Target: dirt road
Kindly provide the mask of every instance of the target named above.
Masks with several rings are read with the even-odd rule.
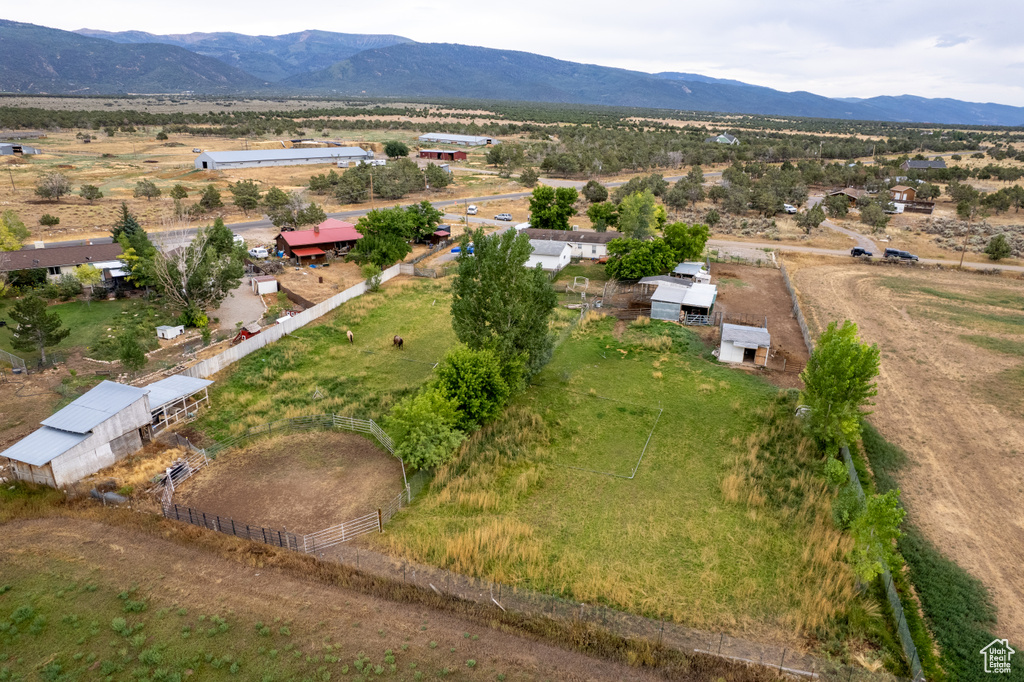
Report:
[[[947,299],[927,299],[920,286],[977,298],[995,290],[1019,297],[1022,288],[1018,282],[961,273],[848,265],[806,266],[792,273],[809,326],[815,336],[830,320],[855,320],[864,339],[878,344],[882,354],[875,413],[869,418],[885,437],[905,449],[912,463],[900,472],[902,495],[915,522],[942,551],[986,585],[998,610],[998,636],[1024,641],[1024,521],[1020,503],[1024,493],[1024,475],[1019,462],[1024,440],[1024,416],[1018,411],[991,403],[991,396],[1011,368],[1020,366],[1020,356],[986,350],[961,339],[972,331],[964,326],[989,315],[1019,315],[1019,309],[986,306],[973,312]],[[950,309],[967,316],[960,322],[945,316]]]

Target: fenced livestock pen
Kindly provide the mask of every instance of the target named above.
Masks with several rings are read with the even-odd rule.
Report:
[[[343,543],[369,532],[382,532],[384,526],[402,507],[409,505],[425,484],[426,474],[415,476],[410,484],[402,462],[403,489],[373,511],[322,530],[302,535],[280,530],[255,526],[229,518],[172,503],[174,489],[201,469],[214,463],[218,455],[231,448],[243,446],[253,439],[265,435],[280,435],[317,429],[339,429],[372,436],[390,455],[395,456],[394,445],[390,437],[373,421],[325,414],[279,420],[251,428],[241,435],[215,443],[204,449],[195,448],[187,439],[183,439],[190,449],[189,454],[171,463],[167,470],[162,495],[162,513],[167,518],[258,541],[297,551],[312,553]]]
[[[0,349],[0,369],[9,369],[12,375],[27,374],[27,364],[25,360],[19,357]]]

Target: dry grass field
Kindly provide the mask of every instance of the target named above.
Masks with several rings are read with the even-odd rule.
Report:
[[[992,631],[1016,641],[1024,640],[1024,572],[1024,521],[1020,507],[1024,478],[1019,462],[1024,449],[1024,284],[1020,280],[966,273],[796,259],[786,259],[813,334],[819,333],[830,320],[855,320],[863,338],[878,345],[882,353],[875,412],[869,419],[887,439],[906,450],[912,464],[898,476],[904,499],[915,522],[928,538],[987,587],[998,610],[998,626]]]

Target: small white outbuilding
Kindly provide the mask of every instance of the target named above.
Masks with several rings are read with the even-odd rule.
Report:
[[[275,277],[267,275],[253,277],[251,281],[253,292],[257,295],[272,294],[278,292],[278,283]]]
[[[719,351],[719,362],[739,364],[747,362],[766,367],[771,340],[769,331],[765,328],[723,323],[721,329],[721,339]]]
[[[184,325],[163,325],[157,327],[156,330],[158,338],[170,340],[184,333]]]
[[[533,268],[539,263],[544,271],[557,272],[570,263],[572,249],[569,243],[530,239],[533,250],[524,267]]]

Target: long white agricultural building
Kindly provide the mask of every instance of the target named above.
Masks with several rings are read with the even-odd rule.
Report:
[[[332,164],[347,166],[352,162],[361,162],[373,159],[374,153],[357,147],[329,147],[327,148],[301,148],[229,151],[208,151],[197,156],[194,163],[197,170],[211,169],[209,170],[312,164]]]

